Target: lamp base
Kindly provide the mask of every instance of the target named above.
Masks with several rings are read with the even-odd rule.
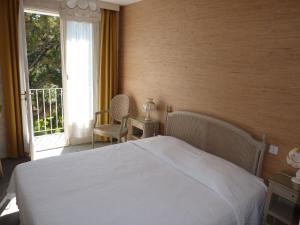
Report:
[[[146,112],[145,122],[146,121],[151,121],[150,114],[150,112]]]
[[[293,183],[300,184],[300,169],[299,169],[296,174],[296,176],[291,178],[291,180]]]
[[[300,179],[296,178],[297,177],[292,177],[291,180],[293,183],[300,184]]]

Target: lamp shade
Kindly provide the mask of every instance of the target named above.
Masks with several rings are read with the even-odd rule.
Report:
[[[153,98],[147,98],[146,102],[143,104],[143,111],[146,112],[150,112],[154,110],[155,110],[155,103],[153,102]]]
[[[294,177],[290,180],[295,183],[300,184],[300,149],[299,147],[291,150],[287,156],[287,158],[286,159],[288,164],[293,167],[299,169],[296,174],[296,177]]]
[[[289,153],[287,157],[287,163],[293,167],[296,168],[300,168],[300,148],[295,148],[293,149],[292,149]]]
[[[97,1],[95,0],[67,0],[66,3],[66,4],[69,8],[73,9],[77,7],[78,7],[83,10],[85,10],[89,8],[90,10],[95,11],[97,10]],[[63,0],[59,0],[57,1],[61,1]]]
[[[77,3],[78,7],[81,9],[86,9],[90,6],[89,5],[88,1],[84,0],[78,0]]]
[[[151,120],[150,116],[150,112],[155,110],[156,108],[155,104],[153,100],[153,98],[147,98],[146,102],[143,104],[142,108],[145,113],[146,111],[146,115],[145,120]]]
[[[70,8],[72,9],[76,7],[77,5],[77,0],[70,0],[66,2],[66,5]]]

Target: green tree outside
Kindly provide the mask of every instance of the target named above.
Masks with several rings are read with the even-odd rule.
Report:
[[[43,135],[51,133],[50,129],[52,124],[53,132],[63,132],[63,117],[62,108],[63,104],[62,95],[59,90],[54,90],[53,88],[62,88],[61,56],[60,33],[60,21],[59,17],[29,13],[25,13],[26,33],[27,49],[29,76],[30,89],[48,89],[52,88],[51,91],[32,91],[33,121],[35,136],[39,135]],[[45,104],[45,115],[46,119],[44,119],[43,105]],[[46,102],[42,102],[44,98]],[[57,107],[57,114],[56,111],[56,105]]]

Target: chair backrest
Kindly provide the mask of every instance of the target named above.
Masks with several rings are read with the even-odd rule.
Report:
[[[110,114],[113,120],[120,122],[121,122],[122,118],[122,117],[126,116],[129,112],[130,107],[129,98],[127,95],[121,94],[120,95],[116,95],[111,101],[110,112]]]

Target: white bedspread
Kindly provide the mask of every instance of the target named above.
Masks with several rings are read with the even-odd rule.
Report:
[[[16,194],[22,225],[241,225],[246,224],[253,225],[260,224],[261,215],[266,192],[266,188],[261,180],[238,167],[224,160],[199,150],[175,138],[159,136],[157,137],[76,153],[31,162],[19,165],[14,171],[8,192]]]

